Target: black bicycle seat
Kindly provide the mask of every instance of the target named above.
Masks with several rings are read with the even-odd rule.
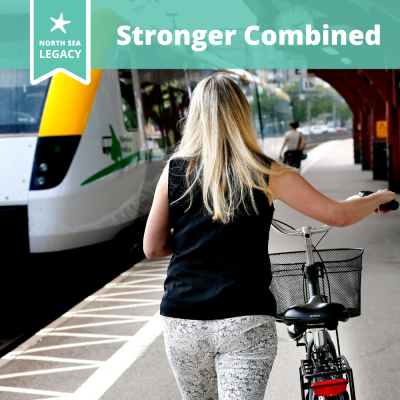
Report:
[[[312,297],[308,303],[304,305],[294,306],[285,311],[282,319],[284,323],[288,325],[295,324],[313,324],[330,323],[336,321],[347,321],[349,318],[349,312],[346,307],[338,303],[325,303],[320,295],[317,295]]]

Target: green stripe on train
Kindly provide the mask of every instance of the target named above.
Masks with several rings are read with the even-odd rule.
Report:
[[[158,158],[157,156],[153,157],[153,149],[142,151],[137,152],[123,159],[122,159],[122,153],[121,149],[120,142],[111,125],[109,126],[111,132],[112,144],[110,149],[111,159],[116,162],[93,175],[84,181],[81,186],[88,184],[104,177],[114,172],[124,168],[132,164],[141,160],[149,161],[154,158]],[[165,156],[165,150],[164,153]]]

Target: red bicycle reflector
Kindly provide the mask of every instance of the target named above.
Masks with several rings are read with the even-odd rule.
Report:
[[[347,386],[348,381],[344,379],[337,379],[335,380],[325,381],[321,382],[317,382],[312,385],[312,388],[315,394],[315,395],[319,396],[330,397],[336,396],[345,391]]]

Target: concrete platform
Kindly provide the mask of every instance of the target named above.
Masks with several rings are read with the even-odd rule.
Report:
[[[139,263],[45,328],[0,361],[0,400],[61,400],[173,400],[181,398],[165,354],[159,313],[159,304],[163,291],[162,286],[169,259],[163,259]],[[350,247],[365,247],[362,296],[362,316],[340,326],[341,348],[354,370],[357,396],[358,400],[374,400],[379,397],[388,400],[399,400],[400,390],[397,385],[400,377],[399,359],[400,297],[399,287],[400,277],[400,212],[386,215],[372,215],[355,226],[332,230],[321,244],[319,248]],[[352,140],[325,143],[312,150],[302,167],[303,173],[312,184],[327,195],[337,199],[344,199],[362,190],[376,190],[386,187],[386,182],[372,181],[372,173],[352,164]],[[305,352],[288,339],[284,326],[279,324],[279,352],[268,384],[266,400],[300,399],[298,375],[299,360]],[[283,237],[272,231],[270,242],[270,252],[302,250],[302,238]],[[275,217],[297,227],[308,224],[319,225],[282,204],[277,204]]]

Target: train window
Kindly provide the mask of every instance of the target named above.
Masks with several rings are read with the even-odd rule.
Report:
[[[127,130],[136,130],[138,127],[138,121],[134,95],[133,82],[132,74],[132,70],[128,69],[119,69],[119,80],[121,96],[122,104],[123,119]]]
[[[171,85],[163,84],[158,84],[150,81],[142,80],[141,85],[141,89],[145,122],[145,130],[149,148],[161,148],[168,149],[180,139],[180,134],[178,126],[178,121],[187,114],[188,103],[188,99],[184,90],[173,86],[174,82],[169,82]],[[149,78],[149,73],[142,74],[142,78]]]
[[[50,82],[50,78],[34,86],[30,84],[29,70],[0,70],[0,134],[27,133],[38,133],[42,116],[44,106]]]
[[[145,130],[149,148],[164,148],[168,147],[167,128],[167,120],[165,116],[164,105],[168,105],[169,99],[170,98],[163,93],[162,85],[161,85],[146,81],[141,83],[141,87],[145,125]]]

